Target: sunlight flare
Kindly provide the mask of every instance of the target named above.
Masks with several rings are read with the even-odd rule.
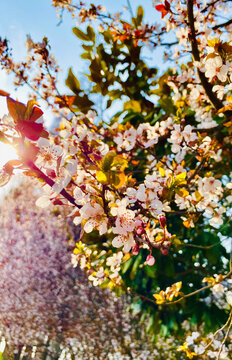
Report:
[[[18,159],[18,156],[15,149],[10,145],[2,143],[0,143],[0,168],[4,166],[8,161]]]

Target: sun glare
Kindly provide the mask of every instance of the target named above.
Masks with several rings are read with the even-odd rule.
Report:
[[[10,160],[14,160],[18,158],[18,156],[15,150],[12,146],[8,145],[9,144],[0,143],[0,168],[4,166],[6,162],[8,162]]]

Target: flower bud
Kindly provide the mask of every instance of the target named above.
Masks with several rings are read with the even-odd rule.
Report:
[[[56,177],[56,174],[54,170],[52,169],[47,169],[46,172],[49,177],[54,178]]]
[[[142,235],[144,232],[144,228],[143,227],[139,227],[136,232],[138,235]]]
[[[165,228],[167,223],[166,218],[166,216],[165,215],[161,215],[159,218],[159,222],[162,228],[164,229]]]
[[[136,245],[133,247],[132,252],[133,255],[138,255],[139,251],[139,245],[137,242]]]
[[[146,259],[146,261],[147,265],[152,266],[155,264],[155,258],[151,255],[149,254]]]
[[[164,254],[164,256],[168,255],[168,249],[164,248],[161,248],[160,250],[163,256]]]
[[[181,119],[181,125],[185,125],[185,119],[183,119],[185,118]]]
[[[63,205],[63,202],[59,199],[55,199],[52,201],[53,205]]]

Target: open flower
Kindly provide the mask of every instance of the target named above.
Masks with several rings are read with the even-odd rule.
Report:
[[[114,247],[119,248],[123,246],[123,252],[128,253],[135,244],[135,241],[132,233],[129,233],[127,236],[119,235],[113,239],[112,244]]]
[[[227,78],[228,68],[228,66],[223,64],[222,59],[220,56],[214,56],[216,57],[211,57],[206,60],[205,65],[206,70],[205,75],[205,76],[209,78],[210,82],[212,80],[214,76],[218,76],[217,77],[221,82],[225,82]]]

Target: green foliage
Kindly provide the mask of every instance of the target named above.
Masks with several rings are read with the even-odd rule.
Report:
[[[71,90],[76,94],[78,94],[80,91],[80,83],[73,73],[72,69],[70,67],[69,71],[68,76],[65,82],[65,83],[70,89]]]
[[[109,109],[115,100],[121,100],[122,111],[120,113],[124,119],[124,123],[129,122],[137,126],[141,122],[146,122],[152,120],[161,109],[157,110],[154,103],[148,98],[155,93],[153,88],[156,84],[155,77],[157,73],[157,69],[153,67],[149,68],[146,63],[142,60],[141,46],[134,47],[132,40],[125,41],[125,44],[115,40],[109,30],[105,30],[101,33],[99,33],[97,42],[95,45],[95,33],[92,27],[87,26],[87,34],[75,27],[73,30],[74,34],[81,40],[88,43],[81,44],[85,52],[81,55],[82,59],[89,60],[89,74],[86,75],[91,86],[89,93],[96,93],[108,98],[107,103]],[[140,6],[137,13],[137,18],[135,19],[137,26],[141,23],[143,16],[143,8]],[[118,118],[119,114],[118,112],[112,119],[112,123]],[[70,87],[66,80],[66,85]],[[90,40],[93,44],[89,44]]]

